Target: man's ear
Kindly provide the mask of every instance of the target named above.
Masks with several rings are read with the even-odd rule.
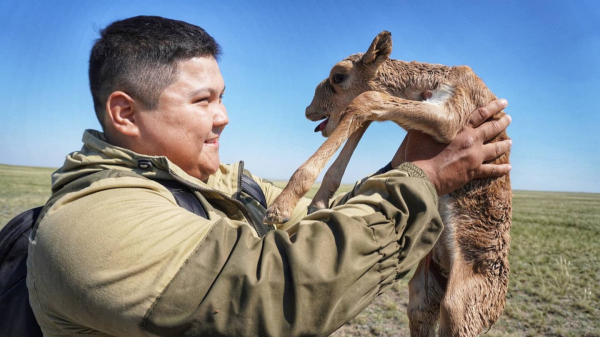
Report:
[[[133,98],[127,94],[121,91],[116,91],[111,93],[107,99],[106,105],[107,117],[105,122],[106,126],[123,135],[128,136],[139,136],[139,127],[136,123],[136,119],[138,116],[139,110],[139,106]]]
[[[383,31],[377,35],[373,41],[365,54],[363,55],[362,60],[363,64],[368,65],[373,65],[377,67],[388,59],[392,51],[392,42],[391,33],[387,31]]]

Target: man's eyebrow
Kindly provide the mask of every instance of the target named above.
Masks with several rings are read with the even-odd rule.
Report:
[[[195,90],[190,93],[190,96],[194,97],[199,95],[202,94],[206,93],[210,93],[210,89],[208,88],[200,88]]]
[[[190,93],[190,96],[193,97],[200,95],[201,94],[210,93],[213,91],[209,88],[201,88],[195,90]],[[224,87],[220,94],[221,96],[225,91],[225,85]]]

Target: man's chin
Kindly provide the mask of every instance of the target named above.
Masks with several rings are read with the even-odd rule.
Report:
[[[207,180],[209,176],[213,175],[219,171],[220,163],[219,159],[218,158],[214,161],[210,161],[212,162],[209,164],[208,163],[201,166],[200,169],[201,176],[204,178],[200,180],[206,181]]]

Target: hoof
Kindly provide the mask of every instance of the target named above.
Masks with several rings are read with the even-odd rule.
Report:
[[[322,208],[319,208],[315,206],[309,205],[311,206],[308,206],[307,214],[311,214],[321,209]]]
[[[282,214],[284,213],[277,210],[272,210],[268,209],[267,212],[263,221],[265,224],[272,224],[276,225],[278,224],[282,224],[290,220],[290,216],[286,214]]]
[[[263,222],[264,224],[273,225],[279,225],[284,223],[290,220],[290,218],[288,217],[283,218],[279,217],[273,217],[265,216],[264,220],[263,218]]]

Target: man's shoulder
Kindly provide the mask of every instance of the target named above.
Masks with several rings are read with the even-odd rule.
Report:
[[[137,325],[155,299],[178,271],[192,252],[212,228],[210,223],[177,205],[172,194],[158,183],[140,176],[129,175],[99,180],[84,188],[66,195],[55,203],[40,222],[36,237],[31,238],[29,249],[28,269],[30,288],[30,294],[34,294],[36,307],[52,313],[47,325],[64,327],[66,317],[79,317],[81,324],[87,326],[98,319],[97,314],[81,315],[87,306],[94,305],[116,308],[115,312],[128,312],[136,321],[131,323],[132,328]],[[104,321],[114,321],[114,317],[100,315]],[[113,315],[104,311],[103,315]]]
[[[228,195],[232,195],[237,192],[241,182],[240,183],[241,176],[243,173],[243,162],[238,162],[232,164],[220,163],[218,170],[213,174],[209,178],[207,182],[206,182],[209,187],[224,193]]]
[[[131,218],[135,216],[132,212],[141,211],[149,205],[168,205],[177,206],[176,201],[171,192],[165,187],[157,182],[130,171],[104,170],[84,176],[65,185],[54,193],[44,207],[39,222],[34,229],[33,237],[37,237],[40,232],[46,234],[46,239],[51,238],[60,241],[65,241],[71,238],[93,240],[94,235],[88,235],[92,233],[104,232],[118,218]]]

